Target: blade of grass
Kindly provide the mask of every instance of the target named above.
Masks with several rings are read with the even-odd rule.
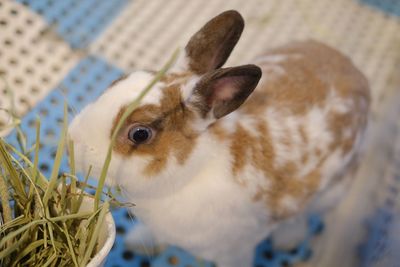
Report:
[[[53,255],[49,257],[48,260],[44,263],[42,267],[46,267],[50,266],[57,257],[57,253],[55,252],[56,253],[52,254]]]
[[[43,223],[43,234],[44,244],[44,248],[47,248],[48,246],[48,235],[46,229],[46,223]]]
[[[83,226],[82,223],[77,232],[75,236],[75,237],[81,241],[79,244],[78,251],[79,255],[78,253],[79,260],[77,261],[81,262],[85,252],[86,248],[85,244],[87,244],[88,235],[87,231],[87,227],[81,227]]]
[[[43,266],[43,265],[46,260],[47,259],[51,257],[53,251],[52,251],[50,247],[44,249],[39,251],[36,255],[37,255],[37,260],[35,262],[35,266]]]
[[[76,214],[71,214],[60,216],[49,218],[47,219],[52,222],[65,221],[73,219],[81,218],[83,219],[91,216],[94,213],[91,211],[82,211],[84,212],[74,213]]]
[[[36,183],[34,183],[30,177],[30,176],[26,171],[18,160],[11,155],[7,155],[10,157],[11,161],[15,163],[18,167],[20,172],[28,179],[31,185],[33,185],[33,187],[32,187],[36,193],[36,196],[39,201],[40,205],[41,203],[42,208],[44,208],[43,204],[41,201],[40,194],[38,191]],[[19,196],[18,193],[15,195]]]
[[[0,259],[4,259],[7,256],[13,252],[24,242],[25,242],[30,233],[28,232],[30,231],[26,231],[26,232],[22,234],[22,236],[14,241],[11,245],[6,247],[5,249],[0,251]],[[7,235],[5,238],[8,237]],[[0,247],[2,247],[1,244]],[[7,239],[10,240],[12,239]],[[25,230],[27,230],[26,228]],[[3,240],[2,241],[3,243]]]
[[[114,131],[112,135],[110,144],[108,149],[99,180],[98,187],[95,194],[94,209],[97,210],[99,206],[101,192],[103,191],[105,180],[111,160],[112,156],[112,150],[114,146],[116,137],[123,124],[127,118],[132,112],[133,110],[137,108],[144,97],[154,86],[165,74],[172,66],[175,62],[177,58],[179,53],[179,49],[177,49],[172,56],[159,72],[155,76],[153,80],[145,87],[137,98],[130,104],[128,106],[123,114]]]
[[[13,166],[9,155],[6,150],[3,139],[1,137],[0,140],[0,162],[3,167],[4,171],[5,169],[9,175],[9,180],[11,184],[16,191],[16,192],[25,202],[27,199],[25,192],[24,187],[21,181],[17,172]]]
[[[56,260],[55,260],[51,263],[50,267],[59,267],[57,266],[58,264],[59,254],[55,255],[57,256]]]
[[[20,252],[19,253],[12,266],[17,266],[19,261],[24,257],[44,244],[44,240],[36,240],[30,244]]]
[[[0,235],[8,229],[19,225],[22,224],[26,224],[26,220],[24,221],[25,218],[24,215],[21,215],[17,217],[8,222],[1,225],[0,230]]]
[[[23,160],[23,162],[27,164],[29,167],[34,168],[34,164],[24,155],[20,152],[14,147],[7,143],[4,143],[4,144],[8,150],[9,149],[19,157]],[[41,178],[39,182],[38,180],[37,183],[42,186],[44,184],[48,185],[48,181],[39,171],[39,178]],[[18,163],[18,160],[14,157],[11,155],[9,155],[13,162]]]
[[[56,155],[49,183],[45,193],[43,197],[43,203],[46,205],[50,197],[50,196],[54,189],[57,182],[57,179],[61,163],[62,157],[64,153],[64,148],[66,136],[67,126],[67,106],[64,102],[64,118],[62,130],[60,140],[58,144]]]
[[[69,158],[70,174],[75,175],[76,175],[75,160],[74,144],[72,140],[69,140],[68,145],[69,154]]]
[[[72,210],[72,213],[77,213],[80,208],[82,204],[83,198],[85,195],[85,191],[84,191],[86,187],[87,182],[91,172],[92,166],[89,166],[89,169],[85,177],[84,182],[85,186],[81,188],[81,190],[80,194],[78,198],[77,205],[76,205],[74,210]]]
[[[76,257],[76,255],[71,241],[67,226],[66,225],[64,221],[63,224],[62,222],[64,232],[67,240],[67,242],[69,249],[73,262],[76,267],[79,267]]]
[[[57,253],[57,248],[55,244],[54,231],[53,226],[51,221],[48,221],[46,224],[48,230],[48,234],[50,238],[50,241],[52,245],[52,249],[53,248],[55,253]],[[48,205],[45,209],[46,218],[51,218],[50,213]]]
[[[2,205],[2,209],[3,207],[2,213],[0,213],[0,218],[2,218],[2,222],[0,224],[0,228],[3,228],[3,225],[8,223],[12,221],[12,214],[10,204],[10,196],[8,190],[9,190],[7,184],[5,177],[0,173],[0,202]],[[12,245],[12,241],[11,240],[5,245],[8,247]],[[1,246],[0,249],[2,248]]]
[[[93,233],[94,229],[93,225],[96,225],[96,220],[101,210],[102,209],[98,209],[94,214],[92,210],[91,215],[84,221],[81,221],[81,222],[78,227],[78,231],[76,232],[75,237],[76,239],[80,240],[79,248],[78,249],[79,253],[78,255],[79,259],[78,262],[82,262],[87,246],[88,240],[91,240]]]
[[[27,154],[27,150],[26,145],[27,143],[25,134],[23,132],[19,126],[20,125],[16,125],[15,130],[16,128],[17,136],[17,141],[23,154]]]
[[[61,206],[61,210],[60,213],[64,215],[67,208],[67,204],[69,203],[66,202],[67,188],[66,179],[65,175],[62,175],[61,180],[62,180],[61,185],[61,198],[60,202]]]
[[[10,233],[4,237],[2,239],[0,242],[0,247],[3,247],[6,242],[16,237],[20,234],[21,234],[30,228],[39,224],[46,222],[46,220],[42,219],[40,220],[36,220],[29,223]]]
[[[103,226],[103,224],[105,216],[109,211],[109,202],[105,202],[101,208],[101,210],[97,221],[94,230],[93,235],[88,244],[86,252],[82,260],[81,265],[82,266],[86,266],[86,265],[89,260],[95,246],[97,242],[101,227]]]
[[[6,179],[0,174],[0,198],[3,210],[2,215],[3,213],[3,224],[10,222],[12,219],[12,214],[10,205],[9,200],[10,202],[10,197],[9,193]]]
[[[34,162],[33,167],[36,172],[37,172],[34,177],[34,180],[36,184],[39,176],[39,170],[38,165],[39,157],[40,139],[40,133],[41,123],[39,117],[36,121],[36,138],[35,145]]]
[[[33,197],[34,201],[34,208],[36,208],[36,204],[41,202],[40,201],[40,197],[37,188],[37,183],[39,175],[38,162],[39,158],[40,136],[40,120],[41,119],[37,118],[36,123],[36,140],[35,144],[36,144],[35,148],[34,159],[34,163],[33,172],[34,172],[33,176],[33,180],[34,182],[29,183],[29,198]],[[34,191],[36,192],[35,196],[33,196]],[[29,176],[30,175],[26,176],[29,177]]]
[[[76,176],[75,159],[75,157],[74,144],[72,140],[69,140],[68,144],[69,158],[70,173],[72,176]],[[71,192],[76,192],[76,179],[71,178],[70,189]],[[74,196],[71,201],[71,209],[72,211],[77,210],[77,200]]]

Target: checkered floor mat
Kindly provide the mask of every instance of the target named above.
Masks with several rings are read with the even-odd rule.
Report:
[[[210,18],[224,10],[235,9],[241,12],[246,22],[246,29],[228,64],[248,63],[262,51],[295,39],[317,39],[336,47],[351,57],[356,64],[368,77],[373,91],[373,115],[371,145],[366,162],[360,172],[352,196],[346,203],[347,210],[358,207],[369,197],[362,193],[372,189],[376,197],[374,203],[375,211],[367,223],[368,234],[360,248],[359,262],[363,266],[386,266],[397,259],[391,251],[400,241],[393,239],[388,231],[399,231],[400,220],[398,214],[399,170],[391,167],[400,162],[398,125],[392,122],[393,144],[384,151],[393,151],[393,155],[383,163],[377,159],[380,154],[373,150],[382,130],[388,124],[382,124],[381,119],[388,115],[387,106],[399,104],[392,100],[399,90],[400,82],[398,72],[400,62],[400,0],[319,0],[290,1],[238,0],[227,1],[173,0],[169,1],[155,0],[117,0],[113,1],[93,0],[0,0],[0,128],[6,127],[11,120],[3,110],[14,106],[18,114],[23,117],[21,126],[31,139],[34,135],[33,122],[38,115],[42,122],[41,170],[48,175],[52,163],[59,130],[58,124],[62,115],[63,101],[69,102],[71,117],[104,91],[112,81],[125,73],[138,69],[158,69],[177,47],[182,47],[193,33]],[[117,239],[105,266],[172,266],[179,267],[212,266],[175,247],[170,247],[158,257],[150,258],[127,250],[124,245],[124,236],[135,223],[127,210],[121,209],[113,212],[117,227]],[[275,252],[267,238],[255,251],[255,266],[274,267],[308,261],[312,253],[307,239],[290,252]],[[310,237],[319,234],[323,223],[315,216],[310,221]],[[12,131],[7,137],[8,141],[16,142],[15,135]],[[376,184],[377,177],[385,177],[382,183]],[[336,242],[335,249],[347,246]],[[9,132],[3,130],[0,134],[4,135]],[[62,168],[67,169],[66,161]],[[340,234],[346,233],[346,228]]]

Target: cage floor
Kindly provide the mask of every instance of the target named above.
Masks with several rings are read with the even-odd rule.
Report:
[[[193,33],[210,18],[224,10],[235,9],[241,12],[246,22],[246,28],[227,65],[248,63],[262,51],[295,39],[316,39],[330,44],[348,55],[367,76],[371,84],[373,98],[371,135],[367,158],[357,177],[357,187],[352,190],[352,198],[348,199],[337,220],[349,225],[328,242],[327,246],[337,253],[328,253],[337,258],[340,252],[358,244],[343,244],[339,241],[333,241],[349,232],[350,227],[360,223],[361,214],[350,214],[355,219],[349,222],[342,219],[349,215],[350,207],[360,207],[361,203],[367,203],[373,194],[373,204],[367,206],[377,208],[365,227],[368,234],[364,239],[358,261],[363,266],[382,266],[382,258],[388,258],[387,250],[394,242],[389,235],[382,234],[382,229],[396,227],[397,202],[400,170],[394,168],[389,172],[389,165],[400,162],[397,146],[389,145],[383,149],[378,140],[383,128],[389,127],[391,144],[400,144],[397,122],[387,121],[382,118],[398,111],[386,108],[391,105],[400,88],[400,78],[398,73],[400,59],[400,0],[336,0],[305,1],[221,0],[210,1],[206,4],[199,0],[172,0],[167,2],[160,0],[120,0],[112,1],[90,0],[0,0],[0,96],[0,128],[6,127],[11,121],[4,109],[14,106],[19,115],[23,116],[22,127],[32,140],[34,136],[33,122],[37,116],[41,117],[43,142],[40,166],[45,175],[49,173],[59,132],[58,128],[64,100],[69,103],[71,117],[102,93],[112,81],[125,73],[139,69],[158,69],[177,47],[182,47]],[[124,245],[124,235],[136,224],[126,209],[112,211],[117,225],[117,237],[115,245],[108,258],[105,266],[212,266],[175,247],[170,247],[159,256],[151,258],[127,250]],[[278,252],[273,250],[270,242],[267,238],[255,251],[255,266],[273,267],[307,263],[312,253],[307,239],[292,251]],[[310,236],[318,235],[322,223],[313,216],[310,220]],[[6,139],[15,143],[15,133],[10,133]],[[392,156],[379,157],[388,152]],[[379,184],[376,177],[384,177]],[[10,131],[4,130],[0,134],[5,135]],[[65,161],[62,168],[67,168]],[[12,101],[9,92],[13,94]]]

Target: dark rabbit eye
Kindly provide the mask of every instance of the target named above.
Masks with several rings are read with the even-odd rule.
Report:
[[[129,140],[136,144],[139,144],[148,143],[151,139],[153,135],[152,129],[148,127],[144,126],[134,126],[129,130],[128,135]]]

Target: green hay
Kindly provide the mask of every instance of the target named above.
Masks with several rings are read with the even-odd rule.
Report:
[[[15,148],[0,138],[0,202],[2,209],[0,216],[0,266],[86,266],[98,249],[98,238],[111,204],[117,206],[129,205],[118,201],[111,191],[103,192],[104,185],[116,136],[126,118],[140,103],[143,98],[151,89],[165,74],[175,61],[178,54],[178,49],[171,58],[151,82],[127,108],[113,134],[106,158],[94,197],[85,193],[85,189],[94,187],[87,186],[87,180],[90,174],[90,168],[83,182],[79,182],[76,177],[74,147],[72,142],[67,142],[67,104],[64,105],[64,120],[51,175],[48,179],[39,171],[40,120],[36,124],[36,138],[34,146],[30,148],[26,147],[26,137],[18,125],[20,121],[12,110],[10,111],[16,131],[19,147]],[[70,167],[70,173],[59,175],[60,166],[67,146],[70,153],[68,160]],[[81,205],[85,199],[92,200],[94,208],[87,211],[81,210]],[[33,163],[28,157],[33,153]],[[100,202],[102,195],[105,200]]]

